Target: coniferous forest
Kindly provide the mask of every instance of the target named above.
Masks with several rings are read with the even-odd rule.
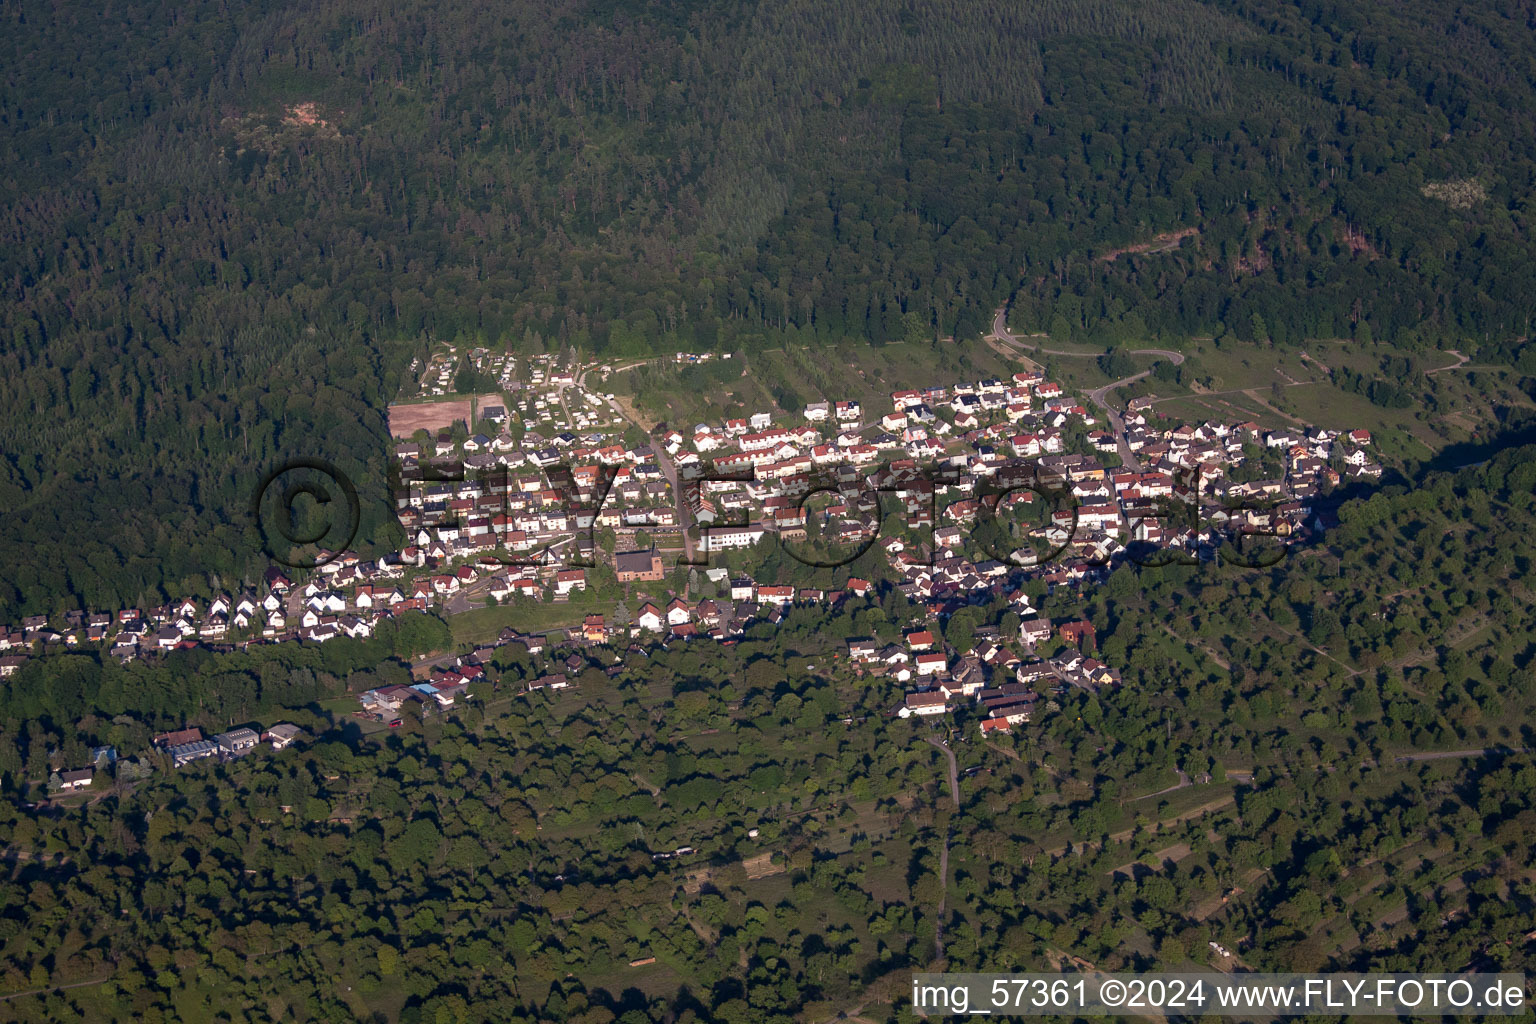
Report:
[[[324,455],[357,476],[364,491],[364,542],[392,540],[383,503],[383,407],[409,358],[432,338],[613,353],[974,336],[1011,296],[1016,325],[1101,344],[1206,335],[1267,345],[1364,334],[1412,349],[1454,345],[1482,360],[1523,365],[1536,288],[1525,224],[1536,153],[1530,14],[1525,5],[1127,2],[591,3],[326,3],[206,7],[18,3],[5,7],[0,147],[0,498],[10,570],[0,580],[0,617],[67,606],[120,607],[249,579],[259,554],[239,514],[258,468],[292,455]]]

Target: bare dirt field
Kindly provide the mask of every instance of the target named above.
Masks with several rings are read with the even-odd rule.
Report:
[[[457,420],[469,421],[472,411],[469,397],[417,403],[397,404],[389,406],[389,423],[392,437],[408,438],[420,429],[435,430],[448,427]],[[485,394],[473,397],[477,408],[505,403],[500,394]]]
[[[772,863],[772,854],[768,852],[743,860],[743,865],[749,879],[756,879],[783,872],[785,868],[781,865]]]

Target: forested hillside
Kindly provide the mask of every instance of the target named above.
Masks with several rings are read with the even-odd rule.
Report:
[[[834,5],[626,2],[394,3],[320,1],[195,7],[17,3],[4,8],[0,172],[0,546],[16,555],[0,583],[0,617],[77,603],[110,608],[237,582],[257,561],[240,512],[263,467],[287,455],[325,455],[357,475],[365,497],[363,540],[390,540],[382,497],[382,406],[427,336],[612,352],[972,335],[1016,292],[1016,324],[1104,342],[1206,333],[1262,343],[1367,332],[1409,347],[1453,343],[1490,361],[1536,360],[1523,346],[1536,299],[1526,222],[1536,152],[1530,10],[1525,5],[1130,2],[871,0]]]

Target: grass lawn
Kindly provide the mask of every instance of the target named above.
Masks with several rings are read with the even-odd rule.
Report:
[[[1048,337],[1030,337],[1027,343],[1051,350],[1050,352],[1036,351],[1027,353],[1038,360],[1044,360],[1055,354],[1064,360],[1083,361],[1095,360],[1106,352],[1103,348],[1090,345],[1056,340]]]
[[[1050,360],[1043,367],[1048,378],[1060,384],[1069,391],[1086,392],[1111,382],[1112,378],[1107,375],[1099,368],[1097,359],[1088,359],[1043,356],[1039,358]],[[1151,366],[1157,361],[1157,357],[1143,356],[1133,356],[1137,372]]]
[[[1212,416],[1249,418],[1267,427],[1295,426],[1297,419],[1309,425],[1341,429],[1363,427],[1375,434],[1378,450],[1388,460],[1425,458],[1449,444],[1470,440],[1494,425],[1498,407],[1533,405],[1506,369],[1457,369],[1428,375],[1428,390],[1409,408],[1395,409],[1374,405],[1364,396],[1333,386],[1326,370],[1346,369],[1373,378],[1383,377],[1384,360],[1404,354],[1383,343],[1363,347],[1349,340],[1310,341],[1305,348],[1262,349],[1250,346],[1219,348],[1209,341],[1193,343],[1186,369],[1212,385],[1205,393],[1151,379],[1138,387],[1160,398],[1154,409],[1176,419],[1191,419]],[[1426,371],[1456,365],[1456,357],[1444,351],[1408,356],[1416,369]],[[1083,370],[1084,382],[1092,376]]]
[[[1446,443],[1431,426],[1416,418],[1421,406],[1404,409],[1388,409],[1373,404],[1364,396],[1344,391],[1331,385],[1319,385],[1315,387],[1287,389],[1287,400],[1283,408],[1313,425],[1341,429],[1363,427],[1371,431],[1378,450],[1387,458],[1427,458]]]
[[[542,602],[529,605],[508,604],[471,610],[449,616],[448,620],[456,643],[473,645],[495,640],[502,629],[511,626],[523,632],[539,632],[580,625],[586,614],[596,613],[611,615],[618,601],[610,596],[599,597],[587,592],[575,595],[566,603]]]
[[[1349,340],[1313,340],[1304,348],[1268,349],[1250,345],[1219,347],[1205,338],[1185,344],[1184,383],[1176,384],[1151,378],[1125,389],[1118,397],[1149,395],[1157,399],[1154,410],[1173,420],[1252,420],[1270,429],[1302,425],[1349,429],[1363,427],[1376,435],[1377,448],[1388,461],[1425,459],[1449,444],[1476,439],[1493,427],[1500,406],[1532,407],[1533,403],[1506,369],[1469,367],[1432,374],[1422,398],[1409,408],[1395,409],[1375,405],[1364,396],[1334,386],[1328,371],[1346,369],[1373,379],[1383,377],[1385,360],[1405,355],[1384,343],[1362,347]],[[1072,389],[1088,390],[1108,382],[1094,361],[1065,356],[1052,357],[1055,376]],[[1456,366],[1457,358],[1444,351],[1408,356],[1417,371]],[[1136,356],[1137,366],[1152,365],[1152,357]]]
[[[328,718],[332,728],[341,727],[349,723],[354,726],[365,736],[388,730],[388,725],[371,717],[360,717],[353,714],[359,710],[358,695],[350,694],[345,696],[322,700],[311,706],[317,713]]]
[[[645,412],[645,419],[692,424],[760,411],[782,412],[769,389],[783,381],[806,402],[856,400],[866,405],[866,422],[890,409],[890,391],[1012,374],[1018,366],[1003,358],[978,338],[973,341],[939,343],[896,343],[878,347],[852,343],[815,347],[792,345],[752,353],[744,362],[743,373],[703,392],[690,391],[680,384],[635,394],[634,377],[616,374],[607,385]],[[800,409],[791,410],[797,419]]]
[[[1216,380],[1216,390],[1257,388],[1268,389],[1274,382],[1287,383],[1321,380],[1326,376],[1317,364],[1302,359],[1298,349],[1264,349],[1248,346],[1218,348],[1212,341],[1196,342],[1188,352],[1190,363],[1199,376],[1212,375]]]
[[[1208,419],[1218,419],[1230,422],[1254,421],[1262,426],[1277,427],[1289,424],[1271,412],[1260,407],[1245,395],[1240,392],[1233,394],[1211,395],[1190,395],[1166,399],[1159,399],[1153,407],[1154,411],[1172,420],[1183,421],[1200,421]]]

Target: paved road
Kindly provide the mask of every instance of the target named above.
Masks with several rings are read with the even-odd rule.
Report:
[[[423,658],[413,661],[411,665],[411,670],[414,678],[424,678],[429,675],[432,668],[440,668],[456,660],[459,655],[453,651],[448,652],[431,658]]]
[[[678,469],[660,446],[655,445],[656,462],[673,490],[675,511],[684,546],[687,562],[693,563],[693,542],[689,532],[693,524],[692,513],[679,482]]]
[[[450,615],[457,614],[470,610],[474,606],[470,600],[470,596],[464,587],[447,598],[444,607],[445,613]]]
[[[565,424],[564,429],[571,430],[574,426],[574,422],[570,414],[567,397],[567,390],[574,385],[566,384],[558,384],[557,391]]]
[[[1124,419],[1118,411],[1110,405],[1107,399],[1108,393],[1118,388],[1143,379],[1152,372],[1150,368],[1091,391],[1088,395],[1090,401],[1102,411],[1117,442],[1117,446],[1122,465],[1133,472],[1143,472],[1142,465],[1128,444]],[[1181,354],[1165,350],[1144,349],[1132,351],[1138,354],[1155,354],[1168,358],[1176,365],[1181,364],[1185,358]]]
[[[1109,404],[1107,397],[1109,392],[1147,377],[1151,373],[1149,369],[1090,391],[1088,396],[1091,402],[1103,412],[1117,443],[1118,452],[1123,466],[1133,472],[1143,472],[1143,467],[1128,443],[1124,419],[1118,411]],[[1176,365],[1184,361],[1181,354],[1156,350],[1136,350],[1140,352],[1152,352],[1169,357]]]
[[[952,800],[958,813],[960,807],[960,796],[958,780],[958,769],[956,756],[947,743],[930,737],[926,741],[943,752],[948,759],[949,767],[949,786]]]
[[[1435,368],[1425,371],[1426,376],[1440,373],[1461,368],[1470,361],[1468,357],[1455,349],[1447,349],[1447,353],[1454,357],[1456,361],[1451,365]]]
[[[1108,392],[1143,379],[1152,372],[1150,368],[1141,372],[1111,383],[1089,392],[1089,400],[1105,413],[1111,432],[1115,435],[1122,465],[1133,472],[1141,472],[1143,467],[1130,448],[1126,439],[1124,419],[1107,401]],[[1009,331],[1006,324],[1007,306],[996,311],[993,324],[993,336],[1014,347],[1059,355],[1097,357],[1097,353],[1077,353],[1046,349],[1025,343]],[[1169,350],[1148,348],[1128,351],[1135,355],[1152,355],[1167,359],[1175,365],[1183,364],[1185,356],[1181,353]]]
[[[673,490],[675,511],[684,546],[687,562],[693,563],[693,542],[689,532],[693,524],[692,514],[679,483],[677,467],[659,444],[653,443],[657,465]],[[643,426],[628,415],[616,400],[606,400],[617,415],[641,430],[646,430]],[[641,360],[615,368],[614,372],[631,369],[651,360]],[[581,385],[587,371],[582,371],[576,382]]]
[[[1012,348],[1057,355],[1096,358],[1100,353],[1073,352],[1049,349],[1023,341],[1021,337],[1010,332],[1006,324],[1007,307],[1003,306],[997,311],[994,318],[992,336]]]
[[[1177,784],[1141,797],[1135,798],[1136,801],[1162,796],[1188,787],[1193,784],[1189,776],[1179,768],[1174,768],[1178,780]]]
[[[1145,469],[1129,445],[1125,432],[1125,424],[1122,416],[1107,403],[1106,396],[1108,392],[1120,386],[1134,382],[1147,376],[1149,370],[1089,392],[1089,400],[1104,412],[1109,428],[1116,438],[1117,447],[1122,466],[1132,472],[1139,473]]]
[[[574,365],[573,379],[571,383],[555,385],[565,422],[565,429],[575,432],[575,421],[571,415],[568,401],[567,392],[572,386],[582,391],[585,374],[590,371],[591,367],[583,367],[579,362]]]
[[[672,489],[675,510],[688,562],[693,561],[693,543],[689,533],[692,522],[691,513],[678,482],[678,475],[676,467],[659,444],[653,444],[657,464]],[[617,416],[644,432],[645,427],[627,414],[618,401],[604,397],[605,401]],[[574,382],[576,387],[585,388],[585,377],[596,367],[588,366],[579,370]],[[616,373],[637,367],[653,360],[638,360],[614,368],[612,372]],[[563,409],[565,404],[564,388],[560,392]]]

